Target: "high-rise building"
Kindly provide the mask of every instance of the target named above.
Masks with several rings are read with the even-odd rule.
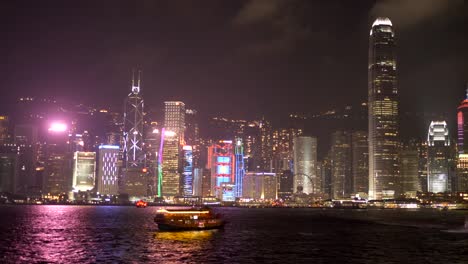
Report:
[[[351,140],[351,136],[349,132],[343,131],[337,131],[332,134],[331,145],[331,156],[330,156],[332,172],[332,198],[336,199],[349,198],[351,195],[353,189],[352,186],[353,179],[352,178],[352,159]]]
[[[243,184],[243,198],[250,199],[274,200],[278,198],[277,191],[277,178],[275,173],[261,172],[248,172],[244,175]]]
[[[451,191],[450,166],[450,146],[449,133],[446,121],[432,121],[429,127],[427,140],[428,144],[428,169],[427,180],[428,192],[433,192],[435,193]]]
[[[458,137],[457,142],[458,151],[457,168],[457,172],[456,191],[463,192],[468,192],[468,86],[466,92],[466,98],[462,101],[460,105],[457,109],[457,133]]]
[[[421,191],[419,175],[419,153],[417,148],[415,144],[409,143],[411,144],[406,145],[400,150],[399,159],[400,162],[401,186],[402,193],[407,197],[414,198],[417,191]]]
[[[185,196],[192,196],[193,194],[193,151],[192,146],[186,145],[182,147],[183,151],[183,163],[182,184],[182,194]]]
[[[234,169],[235,167],[234,184],[234,193],[235,197],[242,197],[242,183],[245,172],[244,163],[244,152],[242,138],[236,136],[235,141],[235,151],[234,149],[235,160]]]
[[[179,154],[181,151],[180,146],[179,136],[173,131],[162,129],[161,140],[159,159],[158,178],[158,196],[167,198],[172,197],[179,195],[181,190],[180,185],[180,180],[181,176],[179,172],[180,164],[180,159]]]
[[[9,138],[9,120],[8,116],[4,115],[0,115],[0,144],[7,143],[7,142]]]
[[[294,138],[293,148],[294,158],[294,192],[302,192],[308,194],[317,193],[321,186],[317,186],[316,164],[317,158],[317,140],[315,137],[307,136],[300,136]]]
[[[221,187],[222,183],[229,183],[234,184],[235,180],[235,170],[234,153],[233,144],[232,140],[221,140],[217,143],[215,143],[209,147],[208,154],[209,155],[208,160],[209,160],[208,167],[211,168],[211,193],[215,195],[217,198],[221,198]]]
[[[72,187],[74,192],[84,192],[89,191],[93,189],[95,185],[95,180],[96,158],[96,152],[82,152],[78,151],[74,153],[73,164],[73,178]]]
[[[142,169],[145,165],[145,153],[143,147],[144,111],[144,102],[140,92],[140,76],[136,84],[134,78],[132,80],[132,89],[131,91],[125,100],[124,119],[123,149],[126,169],[131,168],[137,168]]]
[[[398,173],[398,148],[399,128],[398,119],[399,105],[396,72],[395,43],[395,34],[390,19],[380,17],[375,20],[370,31],[369,46],[368,83],[368,96],[369,148],[369,199],[393,198],[399,193],[398,186],[399,182]]]
[[[96,179],[97,188],[97,192],[103,195],[117,195],[119,190],[118,187],[119,166],[118,158],[119,160],[120,147],[116,145],[99,145],[98,159],[97,180]]]
[[[368,138],[368,133],[364,131],[356,131],[351,134],[352,156],[352,181],[353,193],[368,193],[368,184],[369,182],[368,177],[369,173],[368,162],[369,162],[368,151],[369,150],[367,136]]]
[[[202,186],[203,170],[205,169],[201,168],[194,168],[193,173],[193,196],[199,196],[201,197],[203,195],[202,190]]]
[[[271,146],[272,140],[271,141],[272,134],[271,125],[269,121],[268,121],[263,118],[260,122],[259,124],[260,132],[260,163],[259,167],[261,171],[270,171],[271,173],[272,167],[272,160],[273,156],[272,145]]]
[[[15,193],[16,191],[16,180],[17,182],[19,168],[18,167],[18,156],[16,150],[16,146],[13,144],[1,144],[0,147],[0,192],[4,192]]]
[[[279,198],[284,199],[290,199],[293,193],[294,183],[294,176],[291,170],[283,170],[283,171],[278,174],[280,175],[277,174],[279,178],[279,183],[278,194]]]
[[[198,114],[196,110],[192,109],[185,109],[185,144],[192,146],[193,164],[193,168],[199,168],[200,166],[201,144],[200,140],[198,120]]]
[[[164,111],[164,127],[167,131],[171,131],[175,133],[179,138],[180,142],[184,142],[185,124],[185,120],[186,112],[184,103],[179,101],[164,101],[165,106]]]
[[[144,149],[144,101],[141,95],[140,84],[140,77],[139,75],[136,84],[134,78],[132,78],[132,89],[125,101],[124,115],[123,144],[124,167],[122,171],[123,177],[120,181],[120,193],[128,195],[131,200],[138,199],[146,196],[148,191],[148,184],[150,176],[146,163],[146,153]]]

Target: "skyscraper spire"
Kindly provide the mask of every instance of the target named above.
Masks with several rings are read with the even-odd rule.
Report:
[[[133,69],[132,72],[132,93],[137,94],[140,92],[140,86],[141,78],[140,80],[141,75],[141,71],[139,69],[138,74],[138,78],[137,85],[135,85],[135,69]]]

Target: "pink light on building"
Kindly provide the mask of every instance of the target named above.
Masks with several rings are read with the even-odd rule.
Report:
[[[48,130],[51,132],[63,132],[67,131],[67,125],[65,123],[59,122],[53,122],[50,126]]]

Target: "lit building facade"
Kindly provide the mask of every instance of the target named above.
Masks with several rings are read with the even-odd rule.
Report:
[[[125,101],[124,118],[123,147],[125,163],[125,168],[143,168],[145,165],[145,154],[143,147],[144,111],[144,102],[140,92],[140,78],[135,85],[134,78],[132,81],[132,89]]]
[[[234,155],[234,148],[232,140],[221,140],[217,143],[214,143],[208,150],[209,167],[211,168],[211,193],[215,195],[217,198],[221,198],[221,185],[224,183],[229,183],[234,184],[235,180]]]
[[[97,187],[97,192],[104,195],[117,195],[119,190],[118,180],[119,172],[119,159],[120,147],[116,145],[99,145],[98,159],[97,180],[96,179]]]
[[[245,174],[244,161],[244,152],[242,138],[238,137],[239,138],[235,138],[235,162],[234,189],[234,193],[235,197],[242,197],[242,186],[243,178]]]
[[[467,87],[465,100],[462,101],[460,105],[457,109],[457,145],[458,149],[457,170],[457,175],[456,190],[460,192],[468,192],[468,87]]]
[[[248,172],[244,175],[243,184],[243,198],[247,199],[264,200],[274,200],[278,198],[277,187],[277,178],[275,173],[261,172]]]
[[[72,187],[74,192],[84,192],[89,191],[93,189],[95,185],[96,157],[96,152],[80,152],[78,151],[74,153],[73,163],[73,182]]]
[[[179,101],[166,101],[164,109],[164,128],[168,131],[173,131],[179,138],[180,142],[184,142],[185,124],[185,117],[186,113],[185,104]]]
[[[394,198],[398,193],[399,176],[398,169],[398,148],[399,128],[398,119],[399,105],[396,73],[395,42],[395,34],[390,19],[386,18],[377,18],[374,22],[370,31],[369,46],[368,83],[368,99],[369,165],[369,199]]]
[[[180,165],[179,153],[181,153],[179,137],[175,132],[163,129],[162,131],[161,140],[158,170],[158,196],[167,198],[176,196],[181,194],[181,190],[180,181],[181,176],[179,172],[179,163]]]
[[[316,184],[316,178],[317,144],[317,140],[315,137],[305,136],[294,137],[293,145],[294,169],[294,183],[293,188],[295,193],[298,192],[302,192],[308,194],[315,193],[319,190],[321,186]]]
[[[401,179],[401,183],[402,193],[407,197],[414,198],[416,193],[422,190],[420,185],[419,168],[419,152],[416,144],[412,142],[408,143],[400,151],[399,157],[400,165],[399,164]]]
[[[428,144],[428,169],[427,180],[428,192],[432,192],[437,193],[450,191],[451,182],[450,175],[450,146],[449,133],[446,121],[432,121],[429,127],[427,140]]]
[[[182,147],[183,151],[183,167],[182,180],[183,184],[182,189],[183,187],[182,194],[185,196],[192,196],[193,194],[193,153],[192,146],[186,145]]]

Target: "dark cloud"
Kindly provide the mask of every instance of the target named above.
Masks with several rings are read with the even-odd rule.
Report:
[[[399,28],[414,27],[435,18],[435,17],[460,14],[458,10],[464,7],[464,0],[383,0],[377,2],[371,10],[371,15],[375,17],[380,16],[385,16],[395,21]]]

